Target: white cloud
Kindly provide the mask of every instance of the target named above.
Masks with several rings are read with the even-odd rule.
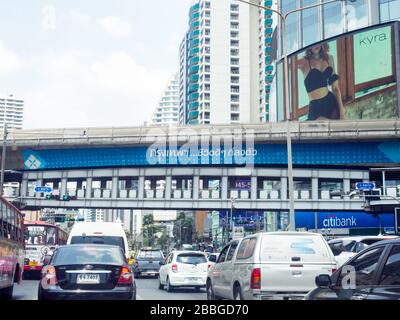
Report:
[[[90,16],[82,13],[78,11],[71,11],[70,14],[72,18],[79,22],[87,24],[93,21],[93,18]]]
[[[127,21],[125,21],[118,17],[114,16],[109,16],[102,18],[98,19],[98,22],[103,29],[104,30],[109,34],[112,36],[117,37],[126,37],[130,35],[132,31],[132,27],[130,23]]]
[[[5,74],[12,73],[18,70],[21,66],[21,61],[17,54],[5,47],[5,46],[0,40],[0,74],[4,73]]]
[[[37,128],[41,125],[47,127],[124,126],[133,126],[142,124],[157,105],[158,99],[170,75],[168,71],[149,69],[137,63],[134,58],[125,52],[116,52],[108,55],[95,58],[82,52],[75,51],[46,57],[36,63],[30,63],[36,69],[31,71],[37,75],[38,80],[36,85],[27,92],[26,96],[25,121],[24,128]]]

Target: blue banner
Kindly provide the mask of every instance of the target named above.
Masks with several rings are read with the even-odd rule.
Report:
[[[336,229],[343,228],[347,229],[369,228],[390,227],[394,227],[395,222],[393,213],[385,213],[374,216],[373,214],[364,212],[346,212],[341,211],[337,212],[296,212],[296,228],[300,228],[315,229],[315,219],[317,214],[317,229]]]
[[[23,169],[29,170],[63,169],[76,168],[154,166],[233,165],[237,166],[248,165],[287,165],[287,149],[286,144],[257,144],[251,147],[239,146],[215,148],[198,148],[194,146],[186,146],[174,148],[144,147],[109,148],[76,148],[35,150],[31,149],[23,150]],[[390,142],[324,143],[315,143],[293,144],[293,165],[365,165],[379,163],[384,164],[400,164],[400,141]]]

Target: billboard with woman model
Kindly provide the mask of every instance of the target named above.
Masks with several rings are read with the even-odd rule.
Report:
[[[397,79],[396,70],[396,60],[397,40],[395,42],[396,24],[386,24],[381,26],[364,29],[316,44],[293,54],[289,58],[291,107],[292,119],[302,121],[325,120],[354,120],[393,119],[398,117]],[[278,86],[277,91],[277,120],[282,122],[286,117],[283,102],[283,79],[282,64],[278,64],[276,78]]]

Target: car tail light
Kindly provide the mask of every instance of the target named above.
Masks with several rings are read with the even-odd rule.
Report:
[[[251,289],[261,289],[261,269],[259,268],[254,268],[251,275],[251,286],[250,284]]]
[[[56,285],[58,282],[56,274],[56,270],[54,266],[50,265],[49,265],[42,269],[42,281],[43,281],[48,285]]]
[[[208,269],[210,269],[211,265],[212,264],[208,264]]]
[[[129,267],[124,266],[124,267],[121,268],[120,275],[118,282],[119,285],[129,285],[133,283],[133,276],[131,271]]]
[[[332,268],[332,274],[336,272],[338,270],[336,268]]]
[[[177,264],[172,264],[172,272],[177,273],[178,272],[178,268]]]

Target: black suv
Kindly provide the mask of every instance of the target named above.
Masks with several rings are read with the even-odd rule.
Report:
[[[370,246],[352,258],[337,270],[332,276],[326,275],[321,275],[315,278],[317,287],[306,296],[306,300],[400,300],[400,239],[382,241]]]

